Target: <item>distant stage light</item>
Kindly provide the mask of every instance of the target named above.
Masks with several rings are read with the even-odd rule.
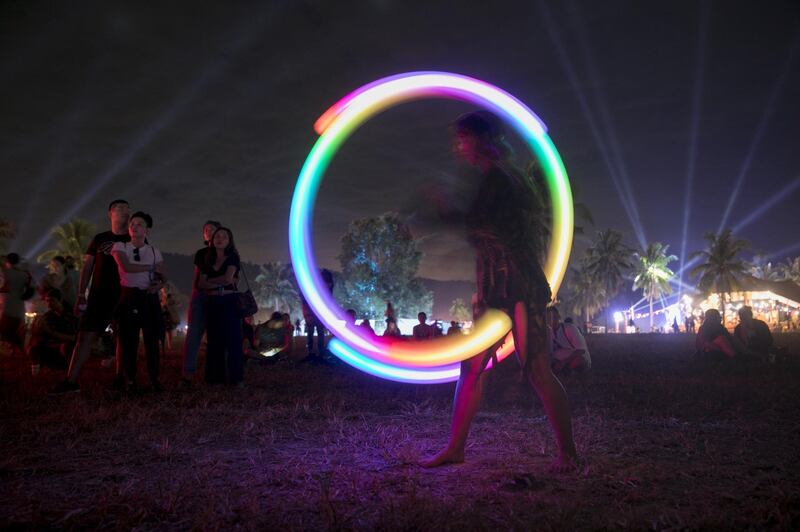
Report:
[[[422,98],[443,98],[459,100],[485,107],[509,123],[532,150],[544,172],[553,207],[552,236],[544,269],[554,298],[565,273],[572,242],[573,224],[572,197],[567,175],[560,157],[541,120],[521,102],[501,89],[476,79],[444,72],[412,72],[382,79],[366,85],[339,101],[318,119],[314,126],[320,136],[309,154],[299,175],[291,205],[289,228],[290,253],[299,287],[310,307],[335,337],[329,344],[331,352],[346,362],[371,374],[396,381],[429,383],[453,381],[458,378],[460,361],[493,347],[505,338],[505,342],[498,352],[498,360],[513,352],[513,343],[508,333],[512,321],[503,312],[490,310],[479,319],[470,335],[449,337],[423,342],[383,341],[346,325],[345,316],[322,281],[313,253],[311,232],[313,207],[324,173],[340,146],[366,120],[392,106]]]

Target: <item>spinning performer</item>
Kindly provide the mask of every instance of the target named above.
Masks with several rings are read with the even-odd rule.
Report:
[[[484,176],[476,198],[466,216],[469,240],[476,252],[477,296],[476,317],[490,307],[506,311],[513,320],[513,336],[518,359],[525,375],[541,399],[557,440],[559,456],[553,467],[559,470],[567,470],[575,467],[577,457],[573,439],[571,415],[565,390],[550,369],[550,352],[546,321],[546,306],[552,294],[538,258],[541,247],[540,218],[543,210],[534,185],[508,162],[510,147],[505,143],[498,118],[487,112],[476,112],[459,117],[454,126],[454,149],[457,155],[471,165],[479,168]],[[470,425],[480,403],[486,366],[497,347],[463,361],[455,393],[450,440],[444,449],[421,464],[426,467],[463,462],[465,445]]]

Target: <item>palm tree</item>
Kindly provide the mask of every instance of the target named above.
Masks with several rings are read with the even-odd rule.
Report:
[[[4,219],[0,219],[0,251],[5,251],[6,240],[14,239],[15,233],[13,226],[9,221]]]
[[[768,261],[763,255],[757,255],[749,269],[749,274],[758,279],[770,281],[777,281],[781,279],[781,272],[779,268],[773,267],[772,263]]]
[[[567,298],[566,309],[569,313],[574,315],[583,316],[585,324],[590,323],[592,316],[601,309],[605,300],[605,295],[603,286],[598,283],[587,267],[585,261],[582,261],[579,267],[570,269],[570,278],[567,284],[569,288],[569,293]]]
[[[260,266],[260,271],[255,280],[254,294],[260,308],[289,313],[293,316],[297,316],[300,308],[299,293],[295,283],[295,278],[291,264],[286,264],[279,262],[270,262]]]
[[[604,297],[603,307],[608,308],[611,299],[617,295],[623,284],[626,272],[632,267],[631,254],[633,250],[622,242],[622,233],[612,229],[598,231],[595,239],[587,250],[586,265],[588,271],[603,289]],[[606,313],[606,325],[608,328],[608,313]]]
[[[741,287],[740,279],[747,274],[747,266],[745,262],[736,256],[749,246],[745,240],[735,238],[730,230],[726,230],[718,235],[713,233],[705,233],[704,238],[709,242],[706,250],[694,252],[689,258],[700,257],[702,262],[690,270],[690,278],[698,277],[697,288],[704,292],[718,294],[722,309],[723,325],[725,321],[725,296]]]
[[[47,263],[54,257],[60,255],[65,257],[70,256],[79,264],[95,232],[95,225],[85,220],[77,218],[55,227],[51,230],[51,234],[55,239],[57,247],[44,252],[37,257],[38,263]]]
[[[792,258],[787,258],[784,263],[779,265],[778,269],[782,276],[783,280],[791,281],[800,284],[800,257],[796,257]]]
[[[634,276],[633,290],[641,289],[644,297],[648,298],[650,319],[650,331],[653,331],[653,301],[671,293],[672,291],[669,281],[674,275],[673,271],[668,268],[669,263],[678,259],[676,255],[667,255],[668,247],[659,242],[653,242],[641,253],[635,253]]]
[[[456,298],[452,303],[449,309],[449,313],[452,318],[457,321],[464,322],[472,320],[472,312],[465,302],[462,298]]]

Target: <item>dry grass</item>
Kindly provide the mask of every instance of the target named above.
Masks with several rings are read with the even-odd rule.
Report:
[[[0,406],[0,525],[4,528],[129,529],[551,529],[704,529],[709,528],[800,529],[800,364],[797,357],[780,366],[741,365],[711,366],[691,362],[691,338],[641,335],[637,337],[592,337],[590,341],[595,367],[591,375],[564,379],[572,403],[577,444],[585,461],[578,473],[561,475],[547,471],[556,451],[551,432],[535,394],[517,384],[514,363],[506,363],[494,373],[484,405],[472,430],[466,464],[430,470],[415,466],[418,459],[440,448],[447,436],[452,385],[418,386],[380,381],[344,366],[317,366],[288,362],[247,367],[247,389],[205,388],[120,398],[105,392],[112,376],[93,360],[82,376],[82,394],[51,398],[45,393],[59,375],[48,372],[32,380],[25,360],[3,358]],[[178,381],[177,355],[164,361],[167,388]],[[800,354],[800,337],[778,337],[791,353]]]

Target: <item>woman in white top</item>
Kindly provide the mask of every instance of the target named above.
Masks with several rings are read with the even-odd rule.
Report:
[[[160,354],[159,343],[162,326],[162,317],[158,292],[165,281],[162,255],[158,249],[145,242],[152,226],[152,218],[147,214],[140,211],[131,215],[128,227],[131,241],[114,243],[111,253],[117,263],[121,286],[121,295],[115,311],[115,321],[117,329],[117,339],[121,354],[126,384],[129,390],[136,388],[137,358],[140,330],[144,340],[148,373],[152,388],[159,392],[162,388],[159,381]]]

